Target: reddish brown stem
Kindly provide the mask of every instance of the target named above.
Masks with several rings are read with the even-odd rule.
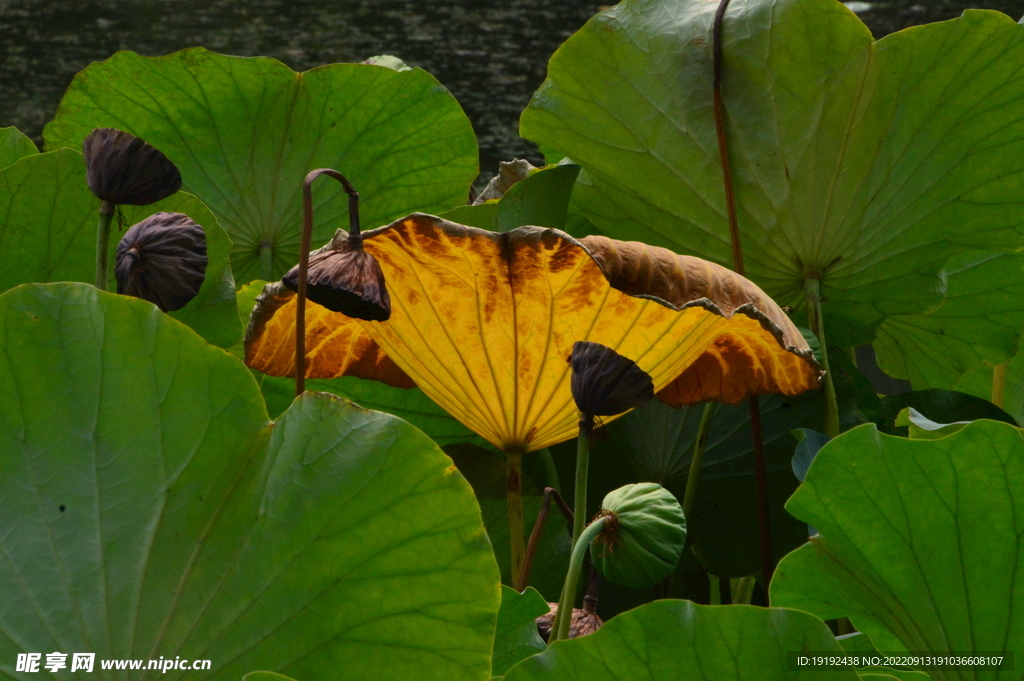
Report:
[[[558,491],[550,487],[545,487],[543,494],[542,506],[538,515],[528,543],[522,568],[515,587],[518,592],[523,592],[527,587],[534,557],[550,508],[550,503],[553,498],[563,515],[571,527],[574,517],[573,513]]]
[[[311,189],[312,182],[321,175],[327,175],[339,181],[349,197],[349,210],[350,224],[349,245],[355,250],[362,249],[362,239],[360,231],[358,201],[359,195],[351,183],[338,171],[331,169],[317,169],[308,173],[304,180],[302,188],[303,200],[303,228],[301,244],[297,288],[296,333],[296,396],[301,395],[304,391],[306,367],[305,344],[305,307],[308,271],[313,222],[313,211]]]
[[[715,14],[713,28],[713,106],[723,179],[735,272],[745,276],[745,271],[739,229],[735,195],[726,135],[724,102],[722,94],[722,33],[724,16],[730,0],[721,0]],[[755,395],[749,400],[751,426],[755,460],[755,470],[757,485],[761,561],[766,590],[773,571],[773,555],[768,501],[767,476],[763,450],[763,440],[758,399]]]

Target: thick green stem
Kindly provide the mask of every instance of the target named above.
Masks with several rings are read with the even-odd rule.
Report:
[[[695,498],[695,494],[711,424],[719,403],[715,402],[708,402],[703,412],[694,446],[693,454],[688,475],[682,507],[684,515],[688,523]]]
[[[547,486],[552,488],[561,494],[561,488],[559,476],[551,453],[548,447],[538,451],[537,455],[542,466],[547,480]]]
[[[579,423],[579,430],[574,493],[574,514],[572,546],[575,550],[578,539],[586,524],[586,517],[587,493],[590,443],[593,432],[594,421],[592,415],[582,414]]]
[[[519,583],[525,560],[526,551],[521,490],[522,462],[522,452],[506,452],[507,466],[507,479],[506,496],[510,541],[511,580],[514,585]]]
[[[549,644],[556,640],[568,638],[578,581],[588,546],[593,539],[605,528],[609,516],[602,516],[585,528],[576,539],[571,555],[569,567],[559,602],[559,606],[552,627],[549,637]]]
[[[1007,371],[1007,363],[996,365],[993,369],[993,376],[991,402],[996,406],[1000,408],[1004,408],[1004,396]]]
[[[839,436],[839,420],[838,405],[833,381],[829,365],[827,346],[821,309],[820,281],[816,278],[806,278],[805,283],[805,292],[809,322],[812,330],[819,340],[822,358],[822,367],[825,372],[823,383],[823,394],[825,402],[825,413],[824,432],[830,439]]]
[[[100,205],[97,233],[95,276],[95,287],[107,292],[109,279],[108,257],[110,230],[111,223],[116,207],[112,202],[104,201]]]

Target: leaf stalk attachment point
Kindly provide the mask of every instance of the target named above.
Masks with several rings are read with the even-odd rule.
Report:
[[[837,399],[829,363],[821,306],[820,280],[809,276],[805,281],[805,294],[809,322],[812,331],[817,337],[820,344],[824,374],[822,387],[825,404],[825,413],[824,432],[830,439],[839,436],[839,419]]]

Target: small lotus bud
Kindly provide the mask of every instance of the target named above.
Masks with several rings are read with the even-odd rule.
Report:
[[[591,634],[601,628],[605,622],[596,614],[597,599],[589,595],[584,597],[584,608],[574,608],[569,630],[569,638],[575,638]],[[549,602],[550,612],[535,619],[540,636],[548,642],[552,625],[559,607],[558,603]]]
[[[684,547],[686,536],[686,523],[680,504],[669,491],[654,483],[637,483],[624,486],[607,494],[597,518],[608,517],[606,528],[591,542],[591,555],[595,566],[602,575],[615,583],[634,588],[641,588],[657,583],[669,575],[675,567]]]
[[[386,321],[391,315],[391,306],[384,275],[374,256],[360,248],[356,250],[325,250],[310,256],[307,281],[307,297],[312,301],[332,311],[341,313],[353,318],[369,321]],[[282,281],[286,287],[293,291],[298,291],[298,265],[286,273]]]
[[[182,182],[178,169],[160,151],[133,135],[113,128],[97,128],[84,139],[83,151],[87,168],[87,182],[91,191],[100,199],[114,204],[137,205],[148,205],[171,195],[181,188]]]
[[[637,407],[654,397],[653,380],[636,363],[605,346],[597,343],[576,341],[569,360],[572,368],[571,391],[579,411],[594,416],[613,416]]]
[[[115,275],[118,293],[148,300],[166,312],[180,309],[197,295],[204,280],[208,259],[205,233],[201,227],[187,216],[180,213],[158,212],[130,228],[118,244],[116,255]]]

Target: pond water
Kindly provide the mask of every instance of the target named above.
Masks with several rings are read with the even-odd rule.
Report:
[[[39,141],[43,125],[51,119],[63,92],[77,71],[122,49],[155,56],[198,44],[225,54],[273,56],[297,71],[332,62],[360,61],[376,54],[393,54],[434,74],[457,98],[472,121],[480,140],[482,178],[493,174],[499,161],[518,156],[542,162],[534,146],[518,137],[518,116],[545,75],[547,57],[608,0],[506,0],[500,3],[471,0],[402,1],[398,0],[171,0],[0,0],[0,127],[14,125]],[[969,7],[997,9],[1019,19],[1024,13],[1024,0],[986,0],[974,3],[952,0],[882,0],[875,2],[848,2],[878,37],[912,25],[953,18]]]

